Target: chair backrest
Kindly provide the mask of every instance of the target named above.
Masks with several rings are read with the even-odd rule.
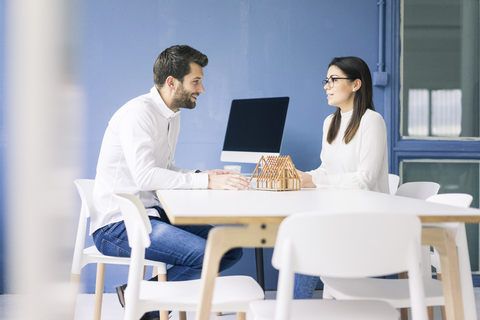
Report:
[[[281,270],[285,255],[293,255],[287,260],[292,271],[297,273],[335,277],[369,277],[397,273],[408,269],[408,257],[411,252],[411,247],[420,243],[421,225],[418,217],[404,214],[366,214],[324,214],[312,212],[292,215],[286,218],[280,226],[272,259],[273,266]]]
[[[151,224],[149,220],[143,204],[136,196],[128,194],[116,194],[114,196],[119,206],[122,213],[127,231],[129,245],[132,249],[131,254],[131,259],[128,276],[128,289],[125,294],[125,315],[124,319],[137,319],[142,316],[139,313],[139,304],[140,284],[143,278],[145,254],[145,248],[149,247],[151,243],[149,236],[152,230]]]
[[[438,203],[455,206],[469,208],[473,200],[473,198],[470,194],[462,193],[446,193],[444,194],[440,194],[434,195],[426,199],[426,201]]]
[[[424,305],[424,295],[420,273],[421,222],[415,215],[386,213],[382,214],[349,214],[337,213],[329,214],[313,212],[290,215],[282,221],[278,231],[272,261],[273,266],[280,270],[277,297],[276,315],[282,315],[275,319],[289,319],[290,309],[290,301],[293,296],[294,273],[320,276],[345,278],[372,277],[393,274],[403,271],[408,270],[410,284],[414,293],[411,297],[415,302],[415,314],[421,313]],[[426,306],[424,311],[426,317]]]
[[[127,194],[116,194],[114,197],[119,205],[121,212],[123,216],[127,232],[130,247],[134,247],[133,241],[141,241],[140,245],[144,248],[150,247],[150,240],[149,235],[152,230],[151,224],[143,204],[135,195]]]
[[[93,202],[93,194],[94,180],[90,179],[78,179],[74,181],[81,199],[81,208],[79,218],[79,222],[77,230],[71,273],[74,274],[80,274],[81,270],[85,263],[83,257],[83,253],[85,246],[85,242],[87,225],[87,221],[90,216],[92,208]]]
[[[432,182],[409,182],[403,184],[399,186],[395,194],[395,195],[424,200],[438,193],[440,186],[438,183]]]
[[[394,174],[388,174],[389,186],[390,194],[393,195],[395,194],[398,188],[399,182],[400,177],[398,175]]]
[[[90,217],[93,205],[93,195],[94,181],[96,180],[90,179],[78,179],[74,181],[74,182],[76,186],[82,202],[81,213],[86,218]]]

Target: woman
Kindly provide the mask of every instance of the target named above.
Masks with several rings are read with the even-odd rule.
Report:
[[[358,57],[342,57],[333,59],[328,68],[327,78],[323,82],[327,95],[328,104],[338,109],[324,121],[321,160],[321,165],[318,169],[307,172],[302,172],[298,170],[303,188],[313,187],[322,188],[340,188],[361,189],[389,193],[388,178],[388,163],[386,127],[382,116],[374,111],[372,96],[372,81],[370,71],[366,63]],[[294,299],[307,299],[312,297],[319,278],[315,277],[297,274],[295,278]]]

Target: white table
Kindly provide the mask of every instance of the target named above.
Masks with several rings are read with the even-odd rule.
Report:
[[[233,227],[216,227],[209,234],[202,273],[202,301],[197,309],[196,320],[209,319],[213,284],[221,258],[225,252],[234,247],[273,247],[279,223],[289,214],[306,211],[364,213],[368,212],[416,214],[424,222],[441,222],[454,221],[470,223],[480,223],[480,210],[471,208],[460,208],[408,198],[361,190],[341,189],[303,189],[299,191],[278,192],[253,190],[243,191],[196,190],[157,190],[157,194],[172,224],[219,224],[240,225]],[[424,228],[422,235],[422,244],[435,246],[441,254],[442,276],[446,305],[447,319],[464,319],[464,302],[469,307],[465,310],[468,320],[472,311],[473,287],[471,276],[460,284],[455,242],[455,237],[452,231],[441,228]],[[473,303],[474,319],[476,318],[475,304]]]

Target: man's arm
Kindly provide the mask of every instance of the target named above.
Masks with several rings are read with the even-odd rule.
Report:
[[[120,118],[117,121],[115,129],[118,133],[120,143],[131,177],[138,188],[143,191],[149,191],[159,189],[205,188],[208,186],[208,175],[195,174],[190,170],[181,170],[183,169],[172,170],[170,165],[173,152],[166,140],[157,138],[158,134],[166,134],[167,123],[149,113],[131,109]]]

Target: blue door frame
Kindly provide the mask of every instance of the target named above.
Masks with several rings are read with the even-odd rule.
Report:
[[[400,134],[401,113],[400,96],[399,98],[401,84],[400,79],[401,40],[400,35],[401,9],[401,0],[390,0],[386,2],[385,19],[385,53],[386,71],[389,75],[388,84],[385,88],[385,118],[388,134],[390,173],[399,174],[399,165],[403,160],[412,159],[443,159],[480,160],[480,139],[444,140],[435,140],[405,139]]]

